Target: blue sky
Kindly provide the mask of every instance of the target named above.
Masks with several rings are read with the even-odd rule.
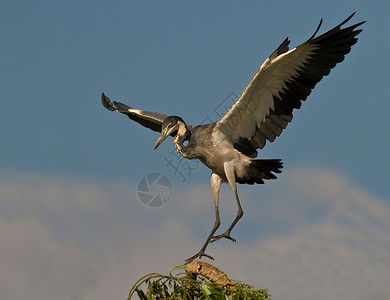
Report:
[[[320,164],[333,167],[349,175],[359,184],[383,196],[389,196],[386,177],[390,151],[386,122],[389,112],[387,73],[388,57],[386,8],[389,4],[384,1],[380,6],[367,4],[363,1],[346,4],[338,2],[276,2],[271,5],[257,0],[243,4],[228,1],[223,4],[166,2],[162,3],[117,1],[111,2],[68,1],[64,2],[52,1],[4,1],[1,8],[2,48],[1,62],[4,71],[1,82],[4,105],[1,111],[2,124],[13,124],[1,127],[1,150],[5,158],[0,169],[61,174],[72,176],[139,179],[139,171],[166,170],[162,157],[173,148],[169,142],[156,152],[151,152],[157,135],[129,121],[125,117],[112,114],[102,108],[99,98],[102,90],[111,98],[138,108],[181,116],[189,123],[195,124],[211,114],[213,109],[230,93],[240,94],[263,61],[287,35],[291,37],[293,47],[306,40],[314,31],[320,18],[324,18],[323,31],[337,24],[352,12],[358,11],[352,22],[367,20],[359,41],[345,61],[319,84],[301,110],[295,113],[294,120],[280,138],[261,153],[265,157],[283,158],[286,167],[308,163]],[[203,181],[207,172],[197,172],[195,179]]]
[[[5,1],[0,4],[0,50],[2,106],[0,113],[0,151],[2,159],[0,166],[0,220],[7,229],[2,231],[2,238],[20,237],[20,244],[13,238],[0,257],[4,259],[7,248],[17,262],[29,257],[26,252],[16,253],[11,248],[25,245],[24,227],[46,247],[36,249],[37,253],[51,253],[42,258],[62,256],[64,250],[83,275],[106,269],[106,264],[99,269],[92,258],[83,259],[97,244],[105,251],[93,253],[93,257],[112,259],[117,265],[121,259],[135,262],[126,256],[135,251],[137,259],[142,260],[141,244],[153,244],[152,240],[143,240],[146,234],[158,234],[175,241],[168,228],[175,225],[185,229],[177,233],[194,247],[181,247],[180,259],[190,256],[200,246],[212,223],[211,193],[208,186],[210,171],[201,165],[183,180],[165,162],[174,148],[170,139],[164,142],[157,151],[152,151],[158,135],[118,114],[105,110],[100,103],[100,93],[136,108],[182,116],[189,124],[196,124],[206,118],[216,120],[215,110],[224,99],[230,100],[232,93],[238,96],[265,59],[288,35],[294,48],[312,35],[320,19],[324,19],[320,34],[338,24],[353,12],[358,11],[350,24],[366,20],[358,42],[344,61],[320,82],[300,110],[295,112],[293,121],[278,139],[259,153],[264,158],[283,158],[285,168],[279,180],[262,186],[240,186],[248,211],[236,232],[242,239],[249,258],[251,247],[278,249],[275,239],[286,237],[283,243],[305,240],[301,230],[310,224],[321,233],[347,216],[346,208],[356,209],[355,204],[343,196],[362,198],[352,228],[366,229],[368,235],[354,241],[365,245],[373,231],[378,233],[377,247],[366,256],[367,266],[379,263],[374,259],[390,241],[377,232],[389,225],[380,212],[387,212],[390,204],[388,181],[390,142],[388,135],[390,109],[388,76],[389,62],[389,1],[250,1],[198,2],[166,1]],[[151,172],[162,172],[173,183],[173,199],[163,209],[148,210],[136,201],[136,186],[141,177]],[[86,277],[71,283],[76,299],[97,299],[100,277]],[[137,272],[127,273],[119,267],[110,269],[110,276],[125,278],[123,283],[113,282],[112,291],[125,296],[128,282],[153,269],[137,264]],[[227,223],[235,212],[229,189],[225,187]],[[165,271],[176,263],[172,256],[165,265],[157,260],[149,264]],[[308,261],[315,256],[299,252],[300,247],[286,247]],[[50,288],[42,286],[35,299],[48,297]],[[344,204],[341,215],[333,214],[338,199]],[[256,224],[258,210],[264,214],[260,231]],[[204,227],[193,229],[201,215],[206,221]],[[239,244],[233,245],[222,243],[230,251],[239,251]],[[62,281],[63,277],[49,276],[43,271],[42,278]],[[351,250],[347,244],[334,246],[342,252]],[[26,264],[26,270],[35,274],[37,265]],[[54,264],[52,274],[69,264]],[[184,234],[189,231],[197,238],[194,244]],[[260,237],[271,239],[267,247],[260,243]],[[261,203],[254,204],[249,200],[260,195]],[[20,273],[15,271],[15,278],[27,273],[20,265]],[[288,259],[293,254],[285,252],[279,256]],[[137,241],[137,248],[132,244],[122,240]],[[172,222],[179,211],[183,216]],[[69,276],[73,276],[74,268],[69,267]],[[65,288],[57,287],[69,298]],[[249,272],[244,267],[238,276]],[[356,262],[364,254],[356,253]],[[282,199],[290,196],[292,203]],[[315,249],[313,245],[303,249]]]

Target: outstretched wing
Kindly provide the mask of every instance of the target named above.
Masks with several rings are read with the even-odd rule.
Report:
[[[115,101],[111,102],[111,101],[103,92],[101,98],[103,106],[107,109],[111,111],[117,111],[126,115],[132,120],[137,122],[145,127],[157,132],[161,132],[161,125],[164,120],[168,115],[163,114],[134,109],[124,104]]]
[[[343,29],[340,28],[351,19],[354,13],[339,25],[327,32],[315,38],[315,36],[321,26],[322,20],[313,36],[303,44],[289,51],[288,47],[289,39],[285,40],[277,49],[263,64],[234,104],[216,124],[215,128],[223,132],[235,145],[237,149],[245,149],[246,153],[254,155],[257,148],[263,148],[267,140],[271,142],[276,138],[293,118],[292,112],[294,108],[299,109],[302,101],[304,101],[318,82],[325,76],[329,74],[331,69],[338,63],[344,60],[345,55],[350,52],[351,48],[357,41],[356,37],[362,30],[355,30],[362,22]]]

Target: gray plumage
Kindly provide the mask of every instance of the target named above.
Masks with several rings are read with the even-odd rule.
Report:
[[[342,29],[341,26],[348,22],[354,13],[338,26],[319,36],[315,37],[322,23],[322,19],[313,35],[304,43],[295,48],[288,50],[289,41],[287,37],[282,43],[269,57],[263,64],[233,105],[219,121],[210,124],[197,126],[193,128],[187,125],[182,118],[135,109],[118,102],[112,102],[102,93],[102,105],[109,110],[125,114],[131,119],[150,129],[161,133],[155,145],[154,150],[169,136],[173,136],[175,149],[186,159],[198,159],[205,165],[212,170],[211,183],[215,206],[215,223],[206,241],[198,253],[185,261],[189,262],[203,256],[213,258],[204,252],[209,243],[224,238],[235,241],[230,235],[233,228],[243,214],[238,195],[236,183],[249,184],[262,184],[265,180],[276,179],[275,173],[281,173],[282,163],[280,159],[257,159],[257,149],[262,149],[267,141],[272,142],[281,134],[293,117],[293,109],[299,109],[317,83],[338,63],[344,60],[345,55],[349,53],[352,47],[357,41],[356,36],[363,30],[357,29],[364,21]],[[238,208],[237,216],[224,234],[213,236],[220,225],[219,208],[219,190],[222,182],[228,182],[234,193]],[[182,144],[188,140],[188,145]]]

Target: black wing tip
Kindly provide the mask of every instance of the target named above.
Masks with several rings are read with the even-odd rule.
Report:
[[[330,31],[338,30],[337,31],[341,30],[341,27],[351,20],[354,15],[356,14],[356,11],[355,11],[348,17],[338,25]],[[316,36],[322,24],[323,20],[322,17],[316,30],[312,36],[308,39],[308,41],[312,41]],[[363,21],[346,28],[348,29],[352,29],[352,30],[360,26],[366,22],[367,21]],[[358,34],[363,30],[361,28],[360,30],[359,30],[354,31]]]
[[[356,13],[356,11],[354,12],[346,19],[341,23],[338,26],[339,29],[351,19]],[[349,27],[350,28],[354,29],[360,26],[365,23],[367,22],[365,21],[361,21],[363,22],[360,22]],[[362,30],[361,28],[360,33]]]
[[[102,105],[107,109],[111,111],[116,111],[116,109],[115,109],[113,104],[109,98],[103,93],[102,92],[101,99]]]
[[[340,27],[348,22],[356,13],[356,11],[354,12],[347,18],[341,23],[340,23],[339,27]]]
[[[288,51],[289,49],[290,40],[287,36],[285,39],[279,46],[269,57],[271,59],[276,57]]]
[[[111,111],[117,111],[124,112],[128,112],[128,109],[131,109],[131,107],[120,102],[115,101],[111,101],[104,93],[102,93],[101,98],[102,105],[107,109]]]
[[[314,33],[309,39],[309,41],[313,39],[318,32],[320,28],[322,25],[323,19],[321,18],[318,26],[317,27],[317,28]]]
[[[131,107],[127,105],[120,102],[114,101],[113,102],[113,103],[117,109],[121,112],[126,111],[124,112],[128,112],[129,109],[131,109]]]

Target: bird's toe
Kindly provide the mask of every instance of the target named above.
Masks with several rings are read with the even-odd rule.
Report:
[[[210,241],[210,243],[212,243],[221,239],[224,238],[231,240],[232,242],[236,242],[236,240],[232,237],[231,237],[229,233],[226,232],[217,236],[213,236]]]
[[[197,258],[201,259],[202,256],[203,258],[203,256],[208,258],[212,260],[213,260],[215,259],[211,256],[205,253],[203,252],[205,251],[200,251],[200,252],[189,258],[185,260],[186,263],[190,263]]]

